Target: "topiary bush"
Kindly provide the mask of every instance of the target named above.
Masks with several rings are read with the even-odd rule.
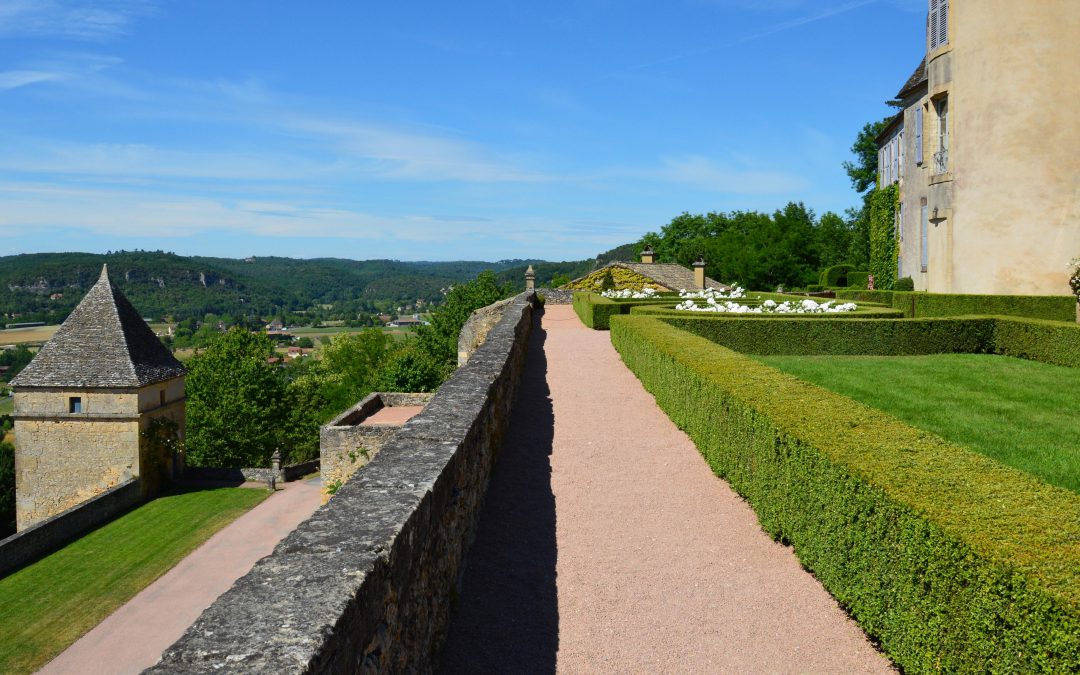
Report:
[[[763,528],[777,540],[790,543],[801,561],[904,671],[1079,672],[1080,660],[1080,496],[902,423],[893,417],[786,374],[656,318],[618,316],[612,320],[612,340],[623,359],[674,422],[692,438],[714,472],[729,482],[753,507]],[[801,326],[818,329],[826,323],[806,322]]]
[[[846,287],[848,284],[849,273],[855,270],[855,265],[845,263],[825,268],[820,274],[819,285],[826,287]]]
[[[896,280],[892,285],[892,290],[897,291],[914,291],[914,283],[912,277],[903,277]]]
[[[848,288],[861,289],[868,289],[869,279],[869,272],[853,271],[848,274],[847,281]]]
[[[1080,257],[1071,263],[1074,268],[1070,280],[1070,287],[1076,297],[1078,302],[1080,302]]]

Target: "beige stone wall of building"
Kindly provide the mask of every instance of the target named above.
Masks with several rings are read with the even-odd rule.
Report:
[[[158,457],[144,433],[155,417],[167,417],[176,423],[178,435],[182,440],[185,431],[184,378],[175,379],[138,389],[20,389],[15,393],[16,483],[16,521],[19,530],[57,514],[88,499],[129,478],[142,476],[144,493],[156,491],[173,471],[173,456]],[[69,412],[71,397],[81,398],[82,412]]]
[[[1075,0],[1040,0],[1034,3],[1011,0],[958,0],[951,5],[949,66],[952,74],[947,86],[931,72],[930,93],[933,98],[937,82],[947,87],[952,125],[950,160],[953,183],[930,186],[943,193],[951,189],[951,217],[934,231],[933,253],[951,261],[950,269],[931,273],[931,290],[944,292],[1055,295],[1068,295],[1068,262],[1080,254],[1080,128],[1075,114],[1080,88],[1076,67],[1080,62],[1080,3]]]
[[[40,419],[18,419],[16,423],[16,505],[17,527],[20,531],[33,524],[57,514],[86,500],[121,482],[138,474],[139,424],[138,419],[118,420],[44,418]]]

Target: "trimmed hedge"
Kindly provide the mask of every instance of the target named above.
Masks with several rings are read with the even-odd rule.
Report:
[[[909,318],[938,317],[970,315],[988,315],[1013,316],[1075,323],[1076,303],[1072,296],[1026,296],[943,294],[919,292],[838,290],[836,294],[838,300],[882,302],[902,311]]]
[[[606,298],[599,294],[579,291],[573,294],[573,308],[579,317],[585,325],[596,330],[608,330],[610,317],[620,314],[629,314],[634,306],[671,303],[676,300],[672,298],[660,299],[612,299]]]
[[[665,315],[658,317],[665,323],[739,352],[760,355],[867,355],[888,356],[951,353],[985,353],[993,350],[995,319],[961,319],[893,320],[844,318],[828,321],[808,321],[785,315],[773,315],[772,320],[751,322],[732,317],[701,316],[697,317]],[[815,318],[835,315],[800,315]]]
[[[598,330],[608,330],[610,317],[620,313],[619,305],[611,300],[590,292],[574,292],[573,297],[572,307],[585,326]]]
[[[792,544],[801,561],[902,668],[912,671],[1080,671],[1080,497],[903,423],[893,417],[766,366],[707,340],[645,315],[613,319],[612,340],[624,360],[671,418],[690,435],[716,474],[726,479],[754,508],[764,529],[777,539]]]
[[[819,285],[826,287],[843,287],[849,285],[848,278],[849,273],[856,270],[855,265],[846,263],[825,268],[821,273],[819,279]]]
[[[1057,365],[1072,367],[1080,367],[1080,325],[1041,320],[1000,317],[995,319],[994,340],[994,352],[1000,354]]]
[[[869,281],[870,272],[860,272],[849,272],[847,284],[849,288],[868,289]]]

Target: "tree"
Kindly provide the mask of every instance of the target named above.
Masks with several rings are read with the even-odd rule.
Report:
[[[282,426],[288,413],[285,383],[267,359],[272,353],[272,344],[266,336],[234,328],[210,343],[207,349],[190,360],[187,381],[187,436],[188,462],[197,466],[236,467],[268,466],[272,452],[286,444]]]
[[[15,486],[14,448],[10,443],[0,442],[0,539],[16,532]]]
[[[848,175],[856,192],[861,194],[872,188],[876,187],[878,167],[878,151],[877,138],[892,120],[891,116],[880,121],[867,123],[858,134],[851,150],[855,157],[856,162],[844,161],[843,167]]]
[[[837,214],[830,211],[822,215],[818,223],[818,237],[820,260],[821,267],[828,267],[849,261],[849,256],[852,248],[853,230],[852,225]]]
[[[451,371],[457,364],[457,344],[459,333],[472,312],[506,297],[510,293],[499,285],[493,271],[483,271],[473,281],[455,286],[446,296],[443,302],[430,316],[430,325],[422,326],[417,329],[416,345],[418,349]]]

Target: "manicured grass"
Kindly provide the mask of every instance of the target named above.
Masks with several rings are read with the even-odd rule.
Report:
[[[29,673],[37,670],[178,562],[217,531],[267,497],[267,491],[241,488],[219,488],[183,491],[165,495],[92,532],[55,553],[0,580],[0,673]]]
[[[946,354],[925,356],[883,357],[851,356],[778,356],[758,357],[762,362],[848,397],[884,411],[916,427],[926,430],[1011,466],[1030,473],[1054,485],[1080,493],[1080,417],[1074,413],[1080,408],[1080,370],[1001,356],[968,354]]]

